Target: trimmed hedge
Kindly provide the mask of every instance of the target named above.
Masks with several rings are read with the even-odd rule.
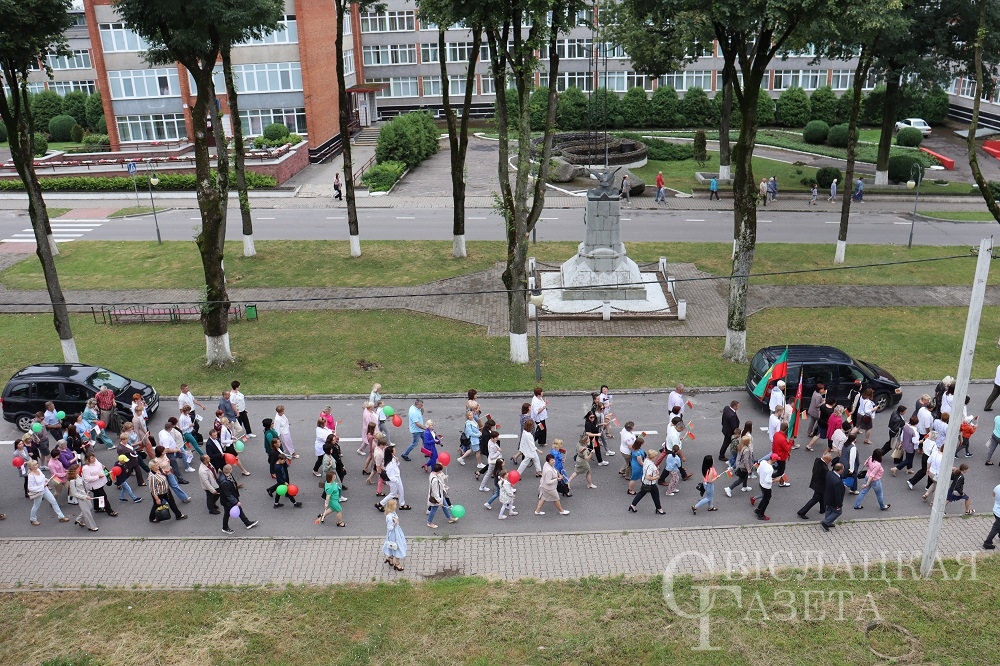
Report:
[[[562,130],[576,130],[585,129],[587,123],[588,105],[587,98],[579,88],[571,86],[558,96],[557,115],[557,127]]]
[[[395,183],[401,178],[408,168],[405,163],[397,161],[387,161],[376,164],[363,175],[361,179],[362,183],[368,186],[369,190],[373,192],[381,192],[390,190]]]
[[[408,168],[413,168],[438,151],[440,132],[430,115],[424,112],[409,112],[395,117],[380,129],[375,152],[376,161],[380,163],[396,161],[405,163]]]
[[[30,107],[34,123],[35,131],[40,132],[45,132],[49,131],[49,122],[54,118],[62,113],[62,98],[54,90],[46,90],[30,96]]]
[[[839,182],[843,182],[843,177],[841,171],[835,167],[823,167],[817,170],[815,179],[819,187],[824,189],[828,189],[835,178]]]
[[[906,183],[910,178],[911,170],[913,164],[921,164],[921,161],[915,157],[906,155],[890,157],[888,164],[888,176],[889,180],[897,183]]]
[[[896,145],[910,147],[919,147],[923,139],[923,135],[921,131],[914,127],[907,127],[898,131],[896,138]]]
[[[83,138],[84,134],[84,129],[78,124],[74,124],[70,131],[70,136],[72,141],[76,143],[82,143]]]
[[[62,142],[67,142],[71,140],[71,135],[72,129],[77,123],[76,119],[68,115],[59,115],[52,118],[48,124],[48,131],[51,136],[53,141]]]
[[[263,133],[264,138],[271,141],[276,141],[288,136],[290,133],[289,129],[282,123],[273,123],[265,127]]]
[[[83,136],[82,142],[84,145],[91,146],[101,146],[110,145],[110,140],[108,134],[88,134]]]
[[[680,144],[668,142],[656,138],[644,137],[640,133],[630,132],[618,132],[615,136],[641,142],[647,146],[647,159],[659,161],[681,161],[693,159],[694,153],[692,144]]]
[[[825,143],[830,131],[830,126],[824,120],[813,120],[806,124],[803,133],[803,138],[807,143],[817,145]]]
[[[39,178],[42,191],[76,191],[87,192],[116,191],[133,191],[133,181],[131,177],[88,177],[73,176],[69,177]],[[194,190],[196,186],[196,174],[160,174],[156,190]],[[249,188],[262,188],[275,187],[278,181],[272,176],[246,171],[246,180]],[[22,181],[18,180],[0,180],[0,191],[18,191],[24,189]],[[139,187],[147,187],[147,175],[136,176]],[[231,181],[235,184],[235,175],[231,173]]]
[[[289,143],[294,146],[303,141],[302,136],[292,133],[277,139],[271,140],[263,136],[255,137],[252,143],[254,149],[277,148]]]
[[[827,138],[827,143],[831,146],[839,148],[847,148],[849,133],[849,128],[848,124],[840,124],[832,127],[829,130]]]
[[[48,142],[46,136],[40,133],[35,133],[34,138],[35,156],[42,157],[48,152]]]
[[[829,125],[835,124],[837,117],[837,105],[838,101],[836,95],[829,86],[823,86],[814,91],[810,97],[810,101],[811,119],[824,121]]]
[[[786,127],[801,127],[810,121],[811,113],[811,108],[808,96],[801,87],[791,87],[782,92],[776,103],[776,112],[775,117],[777,124]]]

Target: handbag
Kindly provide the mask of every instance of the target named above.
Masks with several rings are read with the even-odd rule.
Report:
[[[866,414],[862,416],[860,420],[860,424],[863,428],[870,429],[873,424],[873,420],[871,416]]]
[[[431,452],[428,448],[424,447],[421,447],[421,452],[425,457],[429,457],[433,454]]]
[[[385,543],[386,547],[393,551],[394,551],[398,550],[398,546],[396,542],[388,541]]]
[[[379,476],[383,481],[387,482],[391,481],[386,471],[384,469],[379,472]]]
[[[570,489],[567,483],[563,481],[559,481],[557,484],[557,492],[565,496],[569,495]]]
[[[696,486],[696,490],[702,495],[706,494],[705,493],[705,485],[703,482],[699,482]]]
[[[154,512],[154,521],[158,523],[170,520],[171,516],[169,505],[162,503],[157,506]]]
[[[893,450],[892,455],[893,460],[898,461],[902,460],[904,456],[904,451],[901,445],[896,445]]]

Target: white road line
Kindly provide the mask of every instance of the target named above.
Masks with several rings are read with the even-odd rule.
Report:
[[[342,216],[341,216],[337,217],[326,217],[327,220],[342,220],[346,218]]]
[[[66,239],[61,238],[57,238],[56,237],[55,242],[60,243],[68,242],[72,242],[77,239],[69,238],[64,238]]]
[[[9,238],[0,240],[0,242],[11,243],[34,243],[34,240],[22,239],[15,239]]]
[[[67,237],[71,237],[76,238],[81,237],[85,234],[79,233],[81,234],[59,232],[52,234],[53,238],[57,239]],[[22,233],[18,234],[12,234],[12,237],[17,238],[34,238],[34,234]]]
[[[396,216],[395,220],[396,219],[415,219],[415,217],[413,216]]]
[[[202,219],[199,217],[191,217],[190,220],[196,221],[200,221]]]
[[[893,224],[898,225],[910,225],[911,223],[912,222],[897,221],[895,222],[893,222]]]
[[[488,218],[484,217],[470,217],[466,219],[475,220],[485,220]]]
[[[705,222],[705,220],[703,219],[687,219],[686,222]]]
[[[260,217],[257,219],[262,220],[275,220],[275,218],[273,217]]]
[[[557,220],[560,218],[556,217],[541,217],[538,219],[543,220]]]
[[[758,220],[758,223],[771,223],[774,221],[770,220]]]
[[[826,221],[823,223],[828,224],[839,224],[839,221]]]
[[[55,218],[59,222],[51,222],[52,226],[56,226],[63,223],[100,223],[109,222],[109,218]]]
[[[630,218],[620,218],[621,221],[632,221],[632,219]]]
[[[85,220],[76,220],[75,221],[53,222],[49,225],[53,227],[74,226],[101,226],[105,220],[95,220],[91,221]]]

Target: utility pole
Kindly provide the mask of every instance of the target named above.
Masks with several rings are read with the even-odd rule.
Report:
[[[957,413],[952,415],[947,428],[943,453],[921,564],[921,575],[927,579],[933,570],[947,499],[951,470],[954,463],[961,422],[961,410],[965,403],[979,329],[993,245],[992,238],[980,240],[977,264],[954,392],[953,408]]]

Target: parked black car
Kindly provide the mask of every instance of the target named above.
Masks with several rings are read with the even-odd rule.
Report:
[[[92,398],[103,386],[108,385],[114,391],[119,412],[124,420],[131,420],[131,406],[133,393],[141,394],[146,402],[148,414],[152,416],[158,408],[158,395],[152,386],[128,378],[105,368],[81,364],[38,364],[22,369],[11,377],[0,396],[0,403],[4,420],[16,424],[20,430],[27,432],[36,413],[44,410],[46,401],[52,401],[57,409],[70,414],[82,412],[88,399]]]
[[[863,388],[872,388],[874,392],[874,401],[879,412],[900,402],[902,395],[900,385],[892,375],[877,365],[855,359],[839,349],[827,346],[803,345],[788,345],[788,373],[786,381],[786,398],[793,401],[801,373],[803,380],[803,408],[807,405],[817,383],[822,382],[841,405],[847,405],[848,395],[855,384],[855,379],[861,379]],[[762,377],[787,347],[773,346],[759,350],[752,358],[746,381],[746,390],[753,395],[753,390]],[[766,405],[769,397],[766,393],[763,400],[753,396],[756,402]]]

